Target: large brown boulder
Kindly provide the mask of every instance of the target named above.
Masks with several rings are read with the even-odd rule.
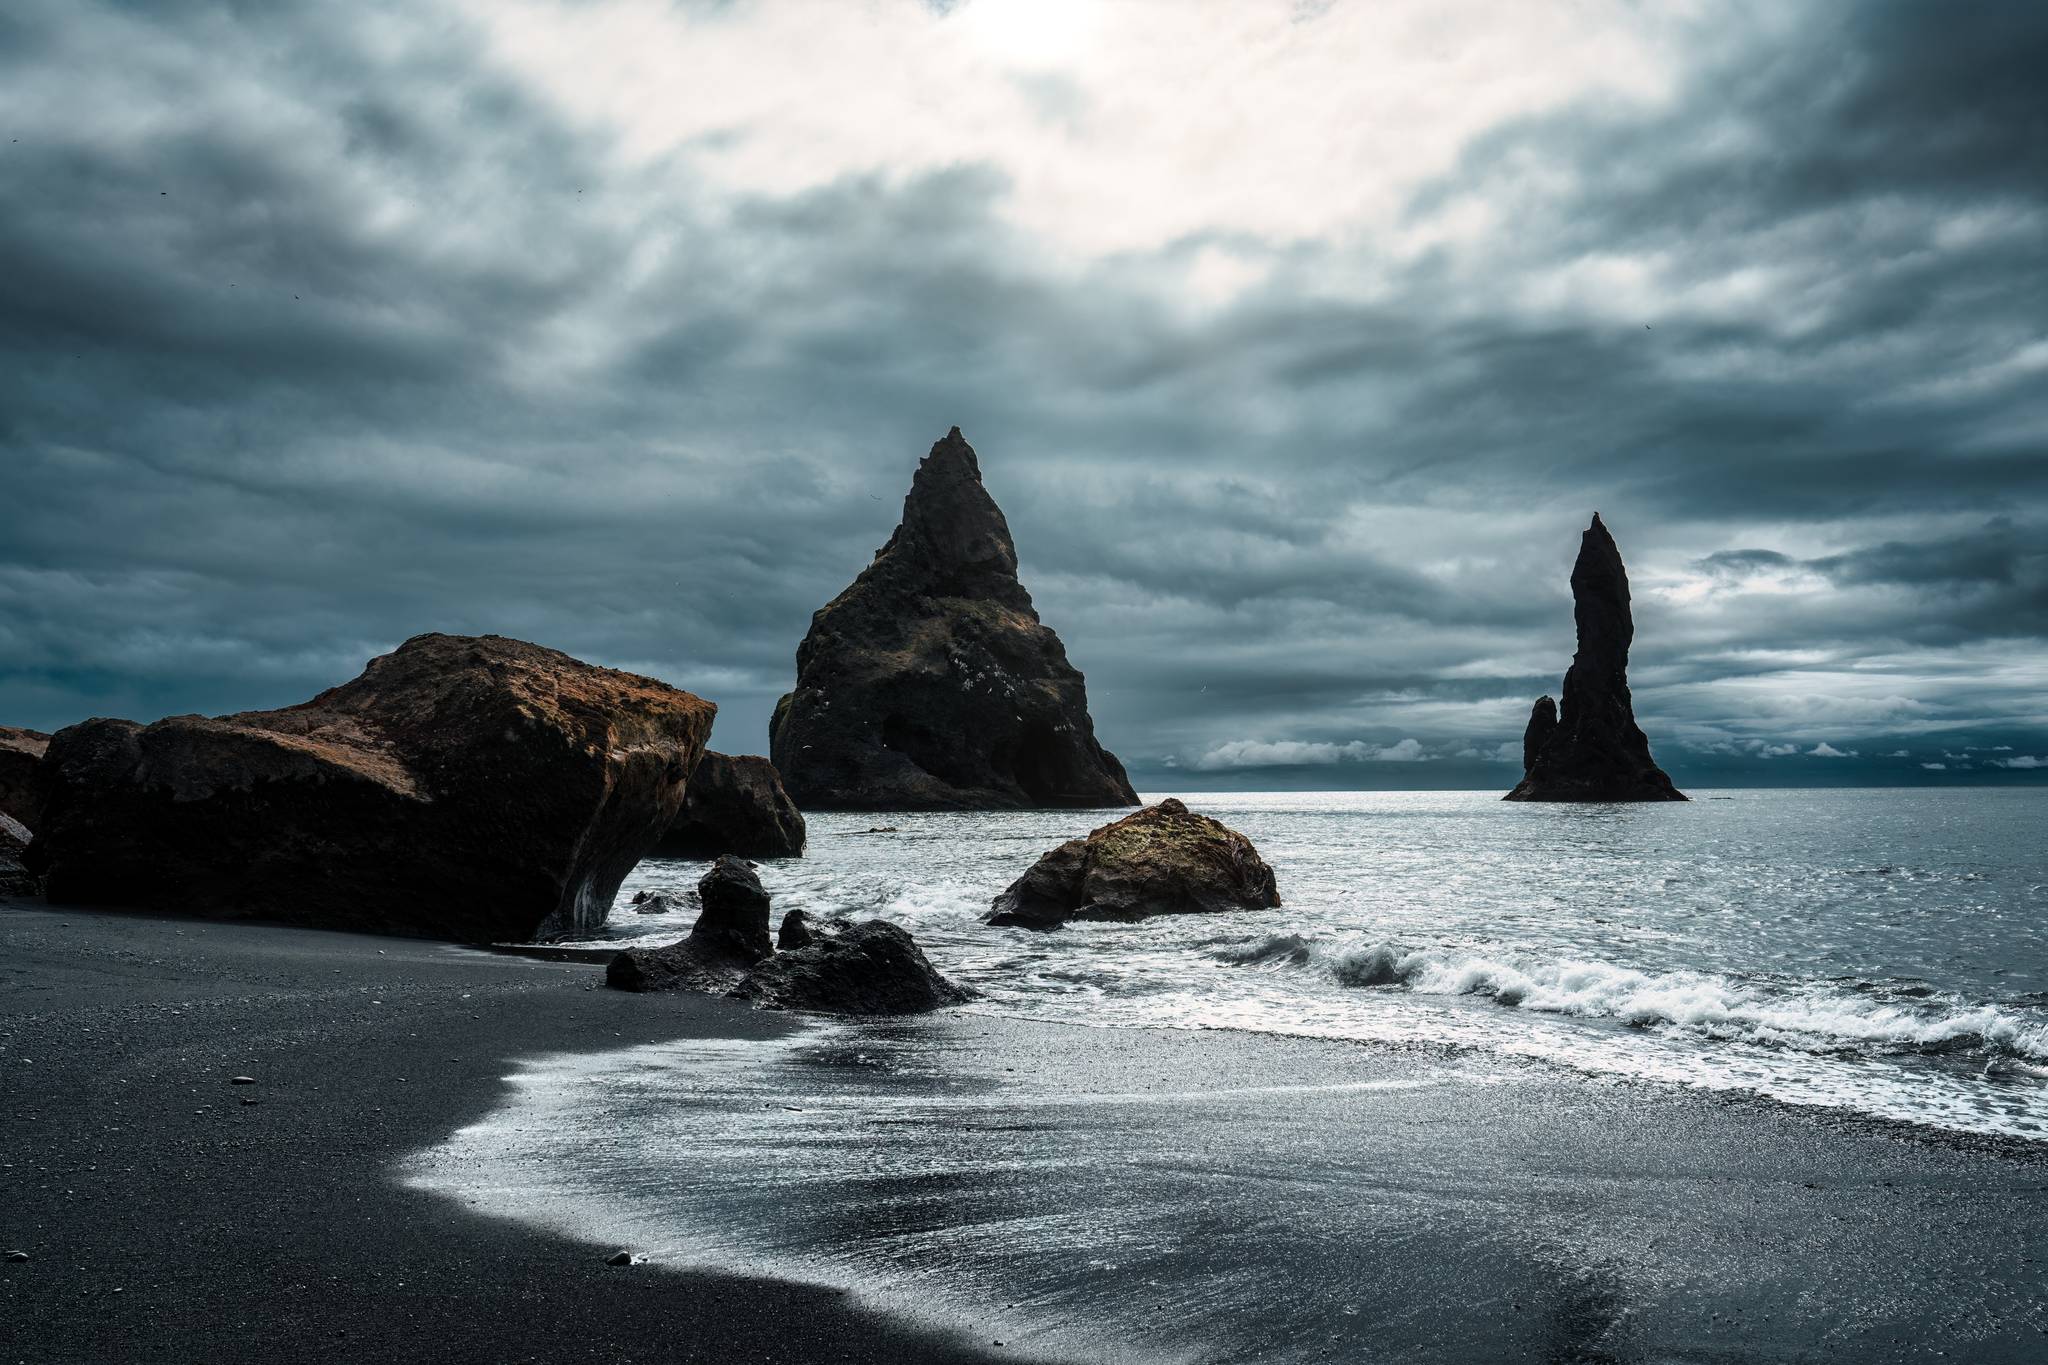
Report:
[[[716,712],[711,703],[652,679],[588,665],[556,651],[503,637],[429,634],[371,661],[360,677],[292,708],[214,718],[181,715],[146,726],[123,720],[90,720],[56,734],[42,767],[43,820],[28,856],[53,902],[142,907],[472,941],[515,941],[586,934],[604,922],[621,881],[673,819]]]
[[[689,780],[683,808],[651,852],[657,856],[696,858],[733,854],[749,859],[801,857],[806,843],[806,824],[769,759],[757,756],[733,756],[707,751]]]
[[[52,736],[38,731],[0,725],[0,812],[33,830],[39,822],[34,791],[34,776]]]
[[[1048,929],[1073,919],[1129,921],[1166,913],[1206,913],[1274,908],[1281,904],[1273,873],[1247,838],[1210,818],[1190,812],[1179,800],[1170,798],[1053,849],[995,899],[986,923]]]
[[[1635,720],[1626,671],[1634,633],[1627,572],[1614,541],[1597,512],[1586,530],[1571,577],[1579,649],[1564,679],[1561,707],[1546,696],[1536,701],[1524,737],[1525,776],[1505,800],[1548,802],[1631,802],[1687,800],[1651,756],[1647,739]]]
[[[1060,639],[1042,623],[1017,575],[1018,560],[1006,520],[983,485],[975,453],[955,427],[920,464],[896,532],[849,588],[816,613],[797,655],[797,686],[777,704],[771,728],[772,757],[795,801],[806,809],[986,809],[1137,804],[1121,764],[1095,740],[1082,676],[1068,661]]]

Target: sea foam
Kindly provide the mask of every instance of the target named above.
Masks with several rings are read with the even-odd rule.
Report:
[[[1828,983],[1747,980],[1691,971],[1647,972],[1600,961],[1506,958],[1343,937],[1322,941],[1296,934],[1280,934],[1215,949],[1212,956],[1233,964],[1323,972],[1341,986],[1406,990],[1419,995],[1483,997],[1500,1006],[1591,1019],[1611,1019],[1636,1028],[1674,1028],[1707,1038],[1815,1052],[1878,1051],[1979,1054],[1988,1058],[2048,1062],[2048,1021],[1991,1005],[1935,996],[1901,1002],[1848,991]]]

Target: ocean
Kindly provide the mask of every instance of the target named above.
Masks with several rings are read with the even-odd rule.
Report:
[[[2039,1362],[2048,1325],[2048,791],[1704,791],[1694,803],[1611,807],[1508,805],[1489,793],[1205,794],[1183,799],[1250,836],[1276,871],[1285,906],[1268,912],[1073,926],[1047,935],[982,925],[989,900],[1043,851],[1114,813],[814,814],[806,858],[760,865],[777,910],[888,917],[909,928],[939,969],[981,992],[973,1005],[901,1021],[794,1020],[787,1036],[607,1047],[602,1032],[520,1063],[497,1109],[405,1162],[401,1179],[478,1211],[563,1232],[676,1270],[702,1267],[844,1287],[864,1304],[1007,1358],[1144,1362],[1550,1362],[1917,1361]],[[702,864],[647,861],[623,889],[606,943],[663,943],[687,931],[688,917],[633,914],[634,891],[690,887]]]
[[[1491,793],[1189,793],[1189,805],[1248,835],[1275,869],[1285,906],[1269,912],[1071,926],[1050,934],[981,925],[991,899],[1045,850],[1115,816],[1116,812],[813,814],[806,857],[759,866],[776,909],[890,918],[911,931],[939,969],[983,993],[975,1012],[1092,1026],[1227,1029],[1377,1043],[1437,1043],[1596,1073],[1734,1091],[1943,1129],[2048,1141],[2048,790],[1993,788],[1703,791],[1693,803],[1592,806],[1504,803]],[[628,880],[608,928],[608,942],[672,942],[689,928],[686,917],[633,914],[634,892],[690,888],[704,865],[652,859]]]

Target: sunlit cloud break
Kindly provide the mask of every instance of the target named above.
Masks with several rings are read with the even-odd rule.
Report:
[[[1406,738],[1385,746],[1356,741],[1339,744],[1318,742],[1237,740],[1221,744],[1198,757],[1190,766],[1202,771],[1295,766],[1327,766],[1343,763],[1372,762],[1420,762],[1431,758],[1415,738]]]

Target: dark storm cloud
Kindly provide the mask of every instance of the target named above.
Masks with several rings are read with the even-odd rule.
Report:
[[[2038,527],[2025,531],[2002,517],[1967,535],[1953,539],[1926,541],[1892,541],[1813,561],[1811,567],[1840,583],[1876,583],[1939,587],[1960,590],[1983,586],[2022,587],[2038,600],[2048,589],[2048,548]]]
[[[2048,518],[2048,164],[2048,17],[2028,8],[1856,7],[1726,37],[1659,109],[1591,99],[1494,128],[1405,211],[1417,232],[1478,203],[1511,225],[1475,254],[1450,245],[1399,259],[1343,235],[1268,241],[1235,227],[1075,263],[1015,224],[1013,175],[998,164],[851,174],[782,194],[719,186],[699,161],[709,142],[635,159],[489,58],[473,22],[417,7],[42,5],[0,16],[0,368],[0,721],[57,725],[87,714],[217,710],[300,699],[416,630],[501,630],[672,679],[722,703],[719,744],[757,750],[806,621],[889,535],[914,458],[952,422],[964,426],[1017,533],[1029,586],[1090,680],[1099,729],[1139,773],[1250,771],[1307,754],[1321,781],[1501,781],[1532,696],[1555,689],[1573,646],[1566,574],[1587,514],[1605,512],[1637,576],[1639,708],[1674,772],[1918,772],[1944,742],[2048,752],[2048,576],[2039,547]],[[1255,283],[1198,307],[1186,273],[1206,251],[1258,264]],[[1085,130],[1087,98],[1047,77],[1044,117]]]

